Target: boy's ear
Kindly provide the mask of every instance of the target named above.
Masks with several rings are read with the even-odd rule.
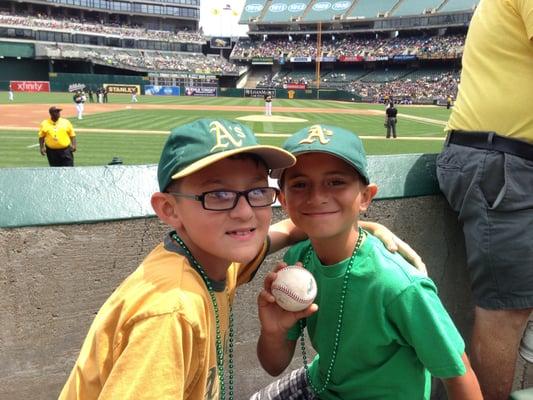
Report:
[[[288,211],[286,209],[286,199],[283,190],[281,190],[279,195],[278,198],[279,201],[284,211]]]
[[[361,192],[360,212],[361,211],[367,211],[368,208],[371,202],[376,195],[378,191],[378,188],[376,184],[372,183],[369,183]]]
[[[177,206],[176,199],[172,195],[165,193],[157,192],[152,195],[151,199],[151,203],[152,207],[157,215],[161,221],[174,228],[178,229],[182,226],[181,219],[179,213],[179,209]]]

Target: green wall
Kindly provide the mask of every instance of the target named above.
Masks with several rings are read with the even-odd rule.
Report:
[[[72,73],[50,73],[49,77],[51,89],[52,92],[67,92],[70,84],[77,83],[82,83],[94,89],[100,87],[104,84],[127,84],[140,85],[142,89],[144,85],[149,84],[148,78],[143,76],[116,75],[108,74],[94,74]]]

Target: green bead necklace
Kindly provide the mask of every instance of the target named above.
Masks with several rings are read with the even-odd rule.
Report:
[[[217,367],[217,371],[220,384],[220,399],[226,399],[224,364],[224,352],[222,344],[222,338],[220,330],[220,323],[218,303],[210,280],[204,270],[178,235],[175,233],[171,236],[182,248],[186,253],[193,266],[200,274],[208,290],[214,310],[216,326],[216,339],[215,343],[216,347]],[[229,314],[229,337],[228,356],[229,400],[233,400],[234,396],[234,368],[233,359],[234,337],[234,322],[232,305],[228,294]]]
[[[335,333],[333,351],[329,365],[327,369],[326,378],[324,384],[319,388],[314,385],[309,374],[309,369],[307,361],[307,355],[305,345],[303,320],[299,321],[301,335],[300,336],[301,349],[304,366],[308,382],[316,395],[318,395],[325,391],[330,381],[336,359],[340,337],[344,310],[344,306],[347,290],[350,273],[363,238],[363,231],[359,226],[358,233],[358,239],[348,264],[344,277],[338,313],[338,319]],[[305,257],[304,266],[305,268],[309,264],[313,250],[312,245],[310,245]]]

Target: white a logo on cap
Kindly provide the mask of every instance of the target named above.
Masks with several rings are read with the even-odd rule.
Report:
[[[299,144],[306,144],[304,143],[310,144],[318,140],[322,144],[326,144],[331,140],[326,136],[333,136],[333,131],[326,129],[319,125],[312,125],[308,130],[308,137],[300,141]]]
[[[242,146],[242,140],[245,136],[245,134],[239,126],[235,126],[233,127],[229,126],[229,130],[217,120],[210,123],[210,132],[214,134],[216,138],[216,143],[209,152],[219,149],[223,149],[227,147],[231,144],[235,147],[239,147]],[[228,130],[234,131],[230,133],[231,132]]]

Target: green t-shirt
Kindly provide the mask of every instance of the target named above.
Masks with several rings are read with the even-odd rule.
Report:
[[[423,276],[400,256],[387,251],[379,240],[368,234],[359,250],[350,274],[346,297],[339,345],[331,379],[326,390],[320,394],[320,399],[391,399],[398,400],[429,399],[431,388],[430,374],[440,378],[449,378],[463,375],[466,370],[461,358],[464,351],[464,342],[439,299],[435,285],[429,278]],[[322,265],[313,251],[308,265],[304,265],[315,275],[318,288],[316,302],[320,310],[306,320],[307,329],[313,346],[318,354],[311,363],[309,369],[313,384],[318,388],[322,387],[332,355],[342,286],[349,259],[327,267]],[[285,255],[285,261],[290,265],[298,261],[304,262],[311,247],[309,240],[293,245]],[[289,339],[296,340],[299,335],[299,326],[295,325],[289,333]]]

